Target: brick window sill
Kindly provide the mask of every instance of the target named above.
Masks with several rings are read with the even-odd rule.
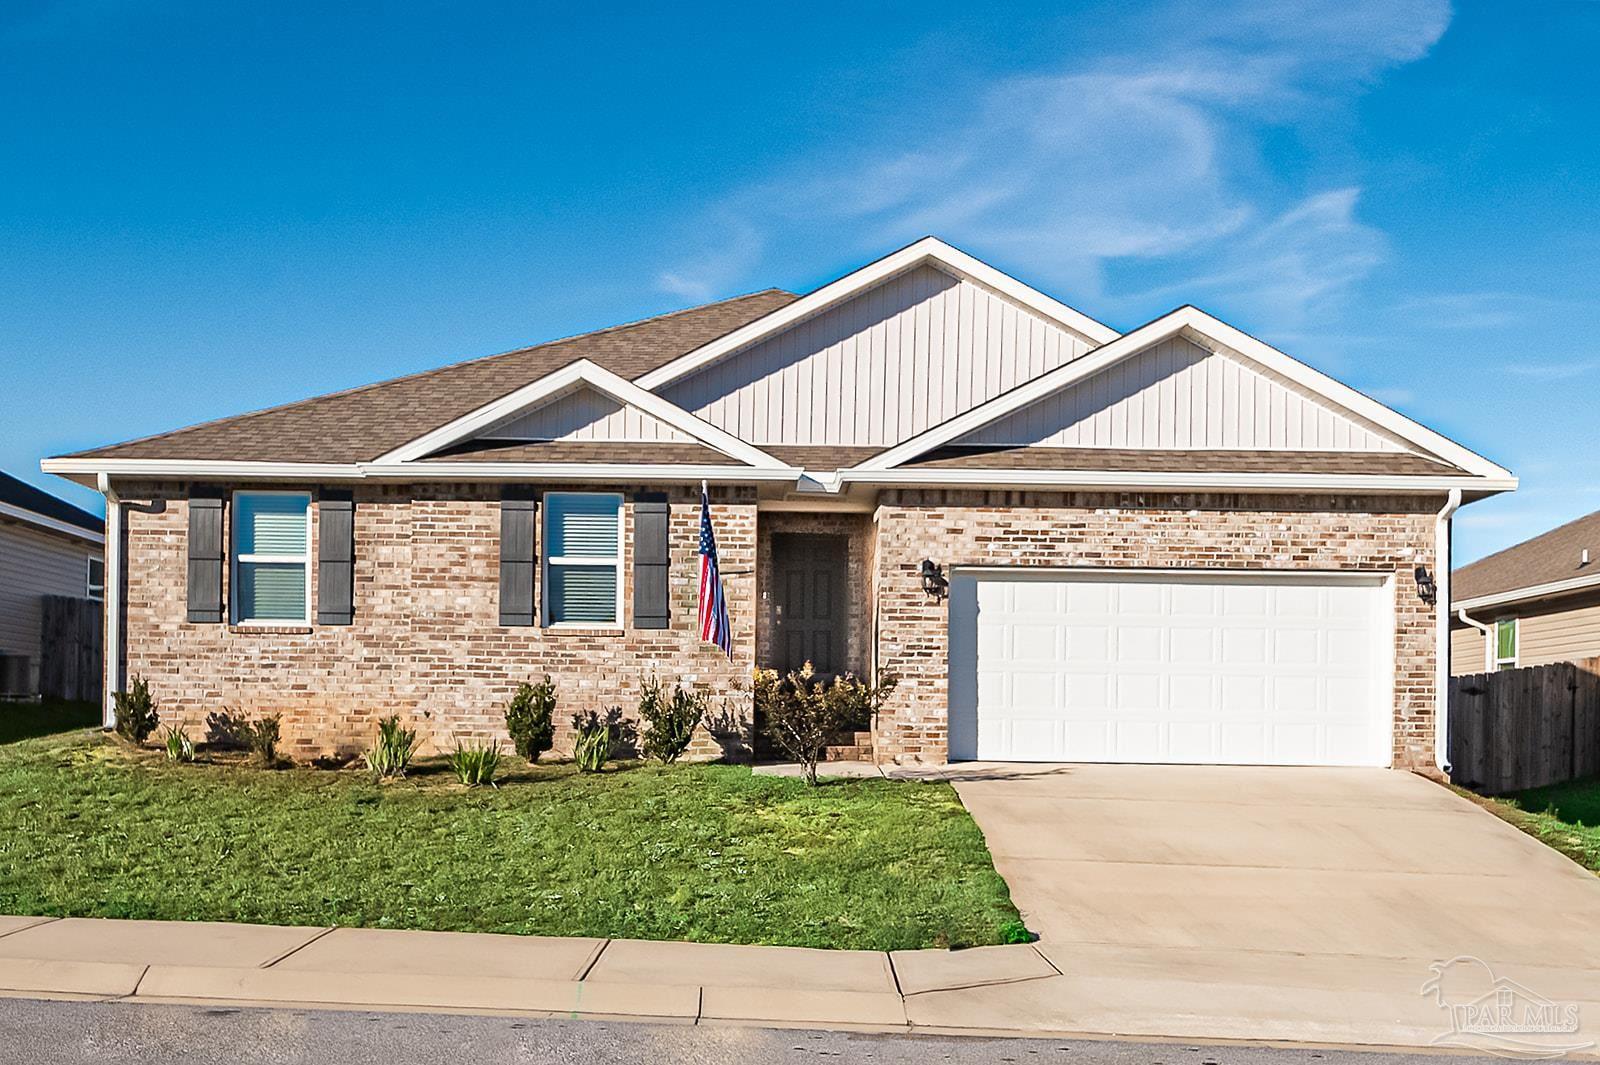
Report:
[[[304,635],[313,633],[313,628],[308,625],[228,625],[229,633],[244,635]]]

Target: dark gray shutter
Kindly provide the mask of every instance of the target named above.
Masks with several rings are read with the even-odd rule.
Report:
[[[188,504],[188,530],[187,621],[218,624],[223,621],[222,583],[224,510],[222,497],[211,490],[198,489],[191,492]]]
[[[633,539],[634,627],[646,629],[670,628],[669,585],[670,547],[670,506],[664,494],[640,494],[633,504],[634,532]]]
[[[530,489],[512,486],[504,491],[501,503],[499,618],[501,626],[530,626],[536,623],[534,571],[536,562],[537,497]]]
[[[320,493],[318,504],[318,577],[317,622],[323,625],[351,625],[353,620],[353,499],[351,491],[326,490]]]

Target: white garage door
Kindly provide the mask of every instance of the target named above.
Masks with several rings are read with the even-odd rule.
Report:
[[[986,760],[1385,766],[1390,762],[1392,612],[1382,578],[1250,573],[1111,574],[1013,570],[955,573],[951,598],[949,757]]]

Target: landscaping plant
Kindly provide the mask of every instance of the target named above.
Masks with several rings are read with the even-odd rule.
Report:
[[[415,753],[417,735],[416,730],[401,727],[400,718],[397,714],[380,719],[378,736],[373,746],[363,754],[368,770],[376,777],[403,777]]]
[[[597,712],[591,710],[585,715],[576,715],[573,721],[574,734],[574,760],[581,772],[601,772],[605,764],[613,755],[616,742],[616,729],[611,720],[601,718]]]
[[[118,735],[136,744],[143,744],[156,729],[160,721],[156,703],[151,695],[148,684],[142,676],[135,675],[130,690],[113,693],[115,730]]]
[[[553,743],[556,700],[555,687],[547,674],[543,681],[537,685],[522,683],[505,710],[507,728],[516,752],[531,763],[537,762],[541,753],[550,749]]]
[[[498,768],[500,753],[498,743],[463,746],[458,741],[455,750],[449,757],[449,764],[460,782],[469,788],[481,785],[493,785],[493,780]]]
[[[672,764],[688,749],[696,729],[707,716],[707,702],[703,696],[685,689],[679,684],[675,685],[670,696],[666,695],[659,680],[652,675],[643,682],[638,707],[640,720],[644,725],[640,738],[642,753],[665,764]]]
[[[182,727],[168,727],[164,734],[164,742],[167,759],[172,762],[191,763],[195,758],[195,750],[193,741]]]
[[[780,678],[774,670],[756,670],[753,683],[757,714],[768,737],[803,768],[808,784],[817,784],[817,767],[829,745],[842,733],[865,727],[896,681],[884,676],[877,685],[870,685],[850,675],[839,675],[827,686],[816,678],[811,663]]]
[[[281,714],[262,715],[244,727],[244,740],[254,760],[261,766],[270,768],[278,762],[278,746],[281,730]]]

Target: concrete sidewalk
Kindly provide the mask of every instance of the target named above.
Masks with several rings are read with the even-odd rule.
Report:
[[[346,928],[313,928],[203,923],[0,917],[0,994],[147,1001],[491,1012],[526,1016],[811,1027],[873,1031],[911,1031],[906,1002],[923,994],[950,993],[1059,976],[1058,970],[1030,945],[998,946],[955,952],[933,950],[885,952]]]

